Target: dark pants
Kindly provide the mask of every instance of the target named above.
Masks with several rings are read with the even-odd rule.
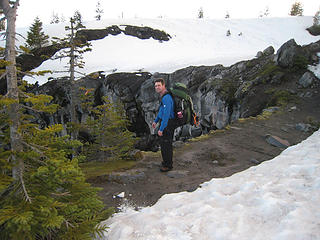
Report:
[[[175,128],[175,124],[173,120],[171,119],[170,119],[166,128],[164,129],[163,134],[160,138],[161,153],[163,161],[162,162],[162,166],[172,168],[173,163],[172,159],[173,155],[173,147],[172,147],[174,132]]]

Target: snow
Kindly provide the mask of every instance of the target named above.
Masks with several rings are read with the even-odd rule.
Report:
[[[164,195],[154,206],[142,208],[138,211],[128,208],[105,222],[110,228],[105,234],[105,240],[115,240],[119,239],[134,240],[223,240],[246,240],[250,239],[259,240],[271,239],[282,240],[311,240],[320,239],[320,213],[319,209],[320,195],[320,130],[299,144],[288,148],[279,155],[273,159],[226,178],[212,180],[204,183],[195,192],[183,192]]]
[[[100,40],[92,41],[92,51],[84,54],[85,68],[80,71],[87,74],[101,70],[107,74],[114,72],[126,72],[147,71],[152,73],[159,72],[170,73],[182,68],[190,66],[211,65],[221,64],[225,66],[229,66],[239,61],[254,58],[258,51],[262,51],[272,45],[276,51],[285,42],[293,38],[300,46],[319,40],[319,37],[312,36],[305,29],[313,24],[313,17],[287,17],[285,18],[230,19],[138,19],[112,19],[100,21],[85,22],[87,29],[102,29],[112,25],[125,25],[146,26],[165,31],[172,37],[169,41],[160,42],[153,39],[142,40],[122,33],[115,36],[110,35]],[[67,58],[63,60],[47,60],[34,71],[46,70],[66,71]],[[50,36],[63,37],[66,33],[64,29],[65,24],[43,25],[44,32]],[[34,78],[28,77],[23,78],[31,83],[39,82],[41,84],[47,82],[50,77],[64,76],[68,73],[56,73]],[[27,28],[16,29],[21,36],[26,36]],[[18,45],[24,44],[24,39],[19,37]],[[227,30],[231,30],[231,36],[226,36]]]

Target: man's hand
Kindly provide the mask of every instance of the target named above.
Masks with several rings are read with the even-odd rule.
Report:
[[[158,133],[159,136],[162,136],[163,134],[163,132],[159,130]]]
[[[157,123],[153,122],[152,124],[152,128],[156,128]]]

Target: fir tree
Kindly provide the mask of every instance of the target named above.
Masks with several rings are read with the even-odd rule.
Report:
[[[71,119],[70,128],[72,139],[77,139],[78,133],[78,121],[75,110],[75,106],[77,105],[77,97],[75,92],[76,90],[74,86],[76,78],[75,73],[83,74],[76,69],[84,67],[83,54],[84,53],[91,50],[91,44],[87,42],[80,39],[75,39],[76,31],[85,27],[81,23],[81,16],[77,21],[73,18],[70,18],[70,26],[66,26],[65,29],[69,32],[65,38],[58,38],[54,37],[53,39],[58,43],[65,46],[64,50],[60,51],[58,55],[56,55],[56,59],[63,58],[69,58],[69,70],[67,71],[70,75],[70,93]]]
[[[198,18],[203,18],[204,16],[204,12],[202,6],[199,10],[198,14]]]
[[[50,24],[56,24],[60,23],[60,19],[58,15],[59,14],[57,14],[53,12],[51,17]]]
[[[300,2],[296,2],[292,5],[290,13],[291,16],[302,16],[303,14],[303,8],[301,3]]]
[[[5,127],[10,121],[5,112],[11,101],[3,96],[0,100],[0,106],[3,111],[0,116],[3,132],[1,136],[0,161],[1,178],[0,193],[0,239],[79,239],[88,238],[97,233],[101,234],[105,227],[97,225],[111,213],[109,209],[104,212],[102,203],[97,196],[98,189],[92,187],[85,182],[85,178],[78,165],[82,157],[78,156],[71,159],[67,156],[73,155],[73,148],[78,147],[82,144],[77,141],[70,141],[69,136],[60,137],[63,126],[58,124],[40,130],[33,116],[42,112],[53,113],[58,106],[50,104],[52,96],[25,94],[20,100],[21,105],[19,135],[24,150],[15,154],[17,158],[22,160],[24,164],[23,173],[23,181],[15,181],[11,174],[13,162],[9,160],[12,153],[9,142],[8,132]]]
[[[96,11],[95,9],[96,14],[95,19],[98,21],[100,21],[103,13],[104,13],[103,9],[101,9],[101,5],[100,0],[98,0],[96,7]]]
[[[71,18],[73,21],[75,29],[85,28],[82,22],[82,16],[79,10],[76,10],[73,17]]]
[[[127,119],[125,114],[123,105],[119,102],[112,103],[107,97],[103,97],[103,104],[96,106],[93,105],[93,95],[94,93],[92,89],[86,89],[82,88],[82,108],[91,116],[84,125],[92,137],[94,135],[95,141],[86,148],[86,154],[90,159],[92,154],[96,158],[98,154],[103,160],[130,159],[130,152],[134,149],[134,145],[137,139],[135,138],[133,133],[128,130],[129,121]]]
[[[313,18],[313,26],[319,26],[320,24],[320,8],[315,14]]]
[[[49,43],[48,38],[49,40],[49,36],[44,33],[42,28],[42,24],[43,24],[38,17],[36,17],[33,24],[32,25],[27,33],[27,38],[26,42],[28,47],[33,48],[40,48]]]
[[[0,239],[88,239],[96,233],[101,233],[104,227],[97,224],[106,217],[102,202],[98,199],[96,194],[98,189],[90,187],[85,181],[82,172],[78,166],[79,156],[72,159],[68,158],[74,147],[81,144],[76,141],[70,141],[69,136],[59,137],[62,126],[56,125],[44,129],[40,129],[32,115],[27,113],[39,114],[43,112],[53,113],[57,106],[49,104],[53,97],[42,95],[37,96],[23,92],[24,84],[18,89],[15,61],[15,27],[16,13],[19,1],[0,0],[0,8],[4,10],[7,23],[5,59],[2,63],[6,68],[2,75],[6,75],[8,93],[4,96],[0,96],[0,220]]]

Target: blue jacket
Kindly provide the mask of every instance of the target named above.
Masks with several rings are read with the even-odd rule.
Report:
[[[170,94],[166,94],[162,97],[161,101],[159,111],[155,120],[153,121],[156,123],[160,120],[161,120],[160,131],[162,131],[167,127],[169,119],[174,119],[175,115],[174,114],[174,102],[171,95]]]

